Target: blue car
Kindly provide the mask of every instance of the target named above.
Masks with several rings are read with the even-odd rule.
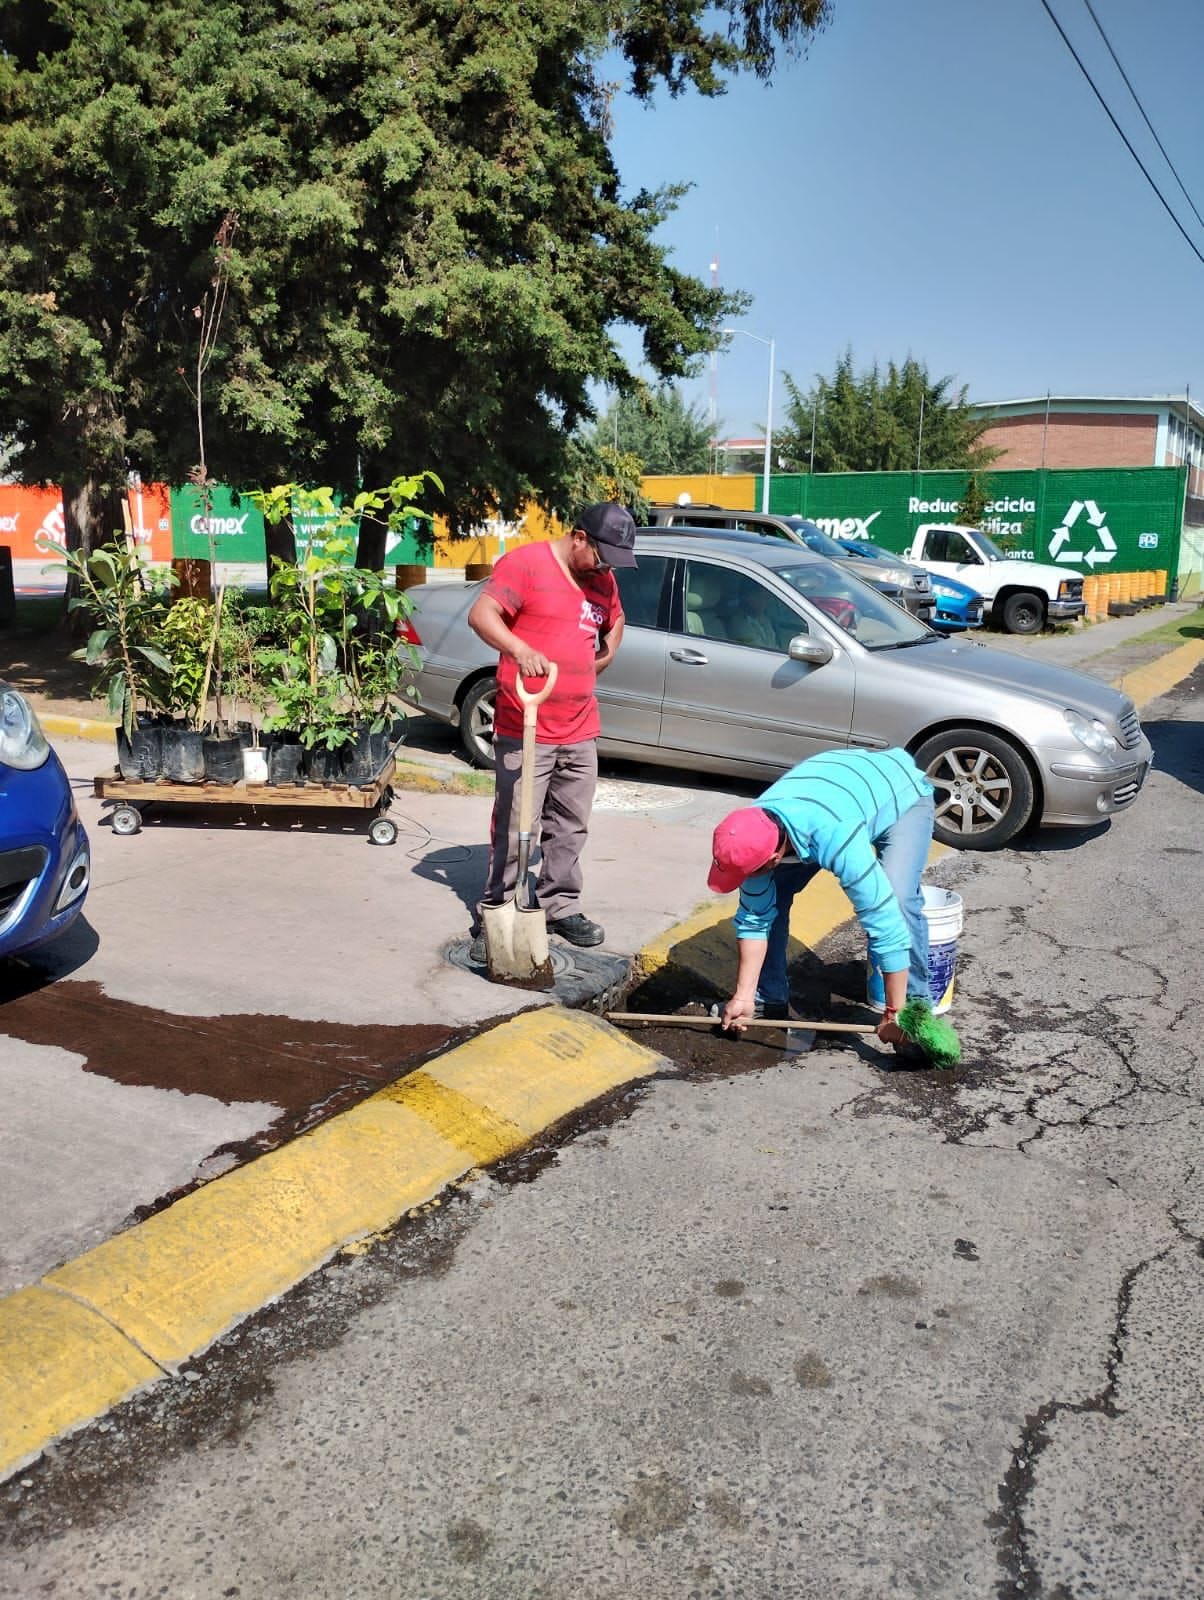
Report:
[[[90,850],[64,768],[49,746],[29,702],[17,691],[0,685],[0,958],[20,953],[61,935],[81,913],[90,879]]]
[[[984,603],[981,595],[966,584],[943,575],[929,572],[930,585],[936,602],[934,615],[928,620],[930,626],[944,633],[953,633],[983,626]],[[879,560],[889,558],[897,563],[901,558],[871,541],[843,538],[837,541],[851,553]]]
[[[931,573],[930,580],[936,603],[935,613],[929,625],[943,633],[953,633],[984,626],[984,603],[981,595],[966,584],[941,574]]]

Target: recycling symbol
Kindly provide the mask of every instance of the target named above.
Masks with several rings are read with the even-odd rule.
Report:
[[[1058,563],[1085,563],[1093,569],[1114,559],[1116,552],[1116,543],[1105,523],[1105,514],[1093,500],[1080,501],[1076,500],[1071,505],[1053,534],[1049,547],[1050,557]],[[1091,533],[1102,548],[1080,549],[1064,549],[1071,538],[1072,531],[1084,513]]]

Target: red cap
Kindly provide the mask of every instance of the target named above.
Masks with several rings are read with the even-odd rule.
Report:
[[[708,888],[717,893],[730,893],[763,868],[777,849],[779,837],[778,823],[763,809],[751,807],[732,812],[718,825],[713,834],[713,853],[712,866],[707,880]]]

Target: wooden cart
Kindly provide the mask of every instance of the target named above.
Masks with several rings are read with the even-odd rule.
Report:
[[[332,808],[368,814],[368,841],[377,846],[393,845],[398,833],[397,826],[386,814],[394,794],[391,785],[396,763],[391,755],[375,778],[367,785],[287,785],[249,784],[221,785],[210,782],[196,784],[127,780],[117,770],[94,777],[94,794],[100,799],[116,803],[110,817],[113,833],[132,836],[141,830],[144,810],[150,806],[185,804],[203,808],[209,806],[235,806],[249,809],[290,807],[295,809]]]

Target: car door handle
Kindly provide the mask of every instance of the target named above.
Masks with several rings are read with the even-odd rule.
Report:
[[[669,652],[670,659],[681,664],[696,665],[702,665],[709,664],[707,656],[702,652],[692,649],[674,649]]]

